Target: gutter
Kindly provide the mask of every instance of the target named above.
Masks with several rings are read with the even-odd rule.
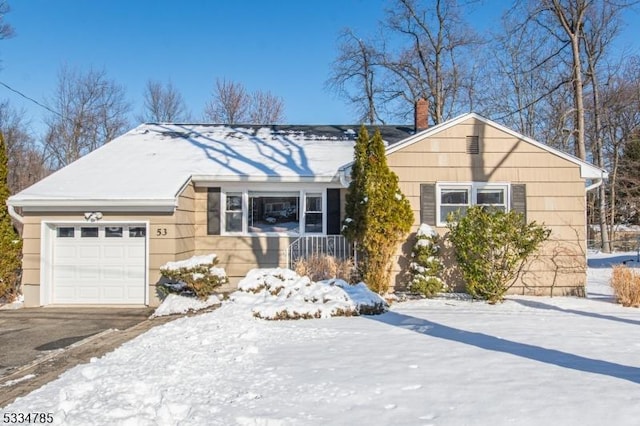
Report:
[[[221,182],[249,182],[286,183],[330,183],[335,181],[335,176],[324,175],[318,176],[257,176],[235,175],[211,175],[195,174],[190,177],[196,184],[200,183]]]
[[[21,208],[23,212],[85,212],[89,210],[93,211],[98,210],[104,212],[173,212],[176,207],[176,201],[173,197],[169,199],[120,199],[116,200],[112,199],[101,199],[85,200],[79,199],[75,200],[45,199],[12,200],[7,203],[9,214],[21,223],[23,222],[22,217],[17,217],[16,207]]]

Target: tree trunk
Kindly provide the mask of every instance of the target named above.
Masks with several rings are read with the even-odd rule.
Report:
[[[579,39],[578,34],[571,34],[571,42],[573,57],[573,77],[574,101],[576,121],[575,148],[576,156],[586,162],[585,132],[585,128],[583,92],[583,83],[581,65]]]

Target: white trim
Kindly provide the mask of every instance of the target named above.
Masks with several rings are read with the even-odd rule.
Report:
[[[187,188],[192,181],[191,177],[189,177],[183,184],[177,192],[175,193],[174,198],[176,206],[177,206],[177,201],[178,199],[186,188]]]
[[[125,221],[121,220],[113,221],[103,221],[91,223],[84,221],[46,220],[41,221],[41,245],[40,268],[40,305],[42,306],[51,304],[53,299],[53,246],[57,227],[66,225],[73,226],[87,226],[126,225],[143,226],[146,228],[145,235],[145,259],[144,282],[144,304],[148,307],[150,298],[149,289],[150,285],[149,281],[150,241],[150,221],[146,220],[137,220]]]
[[[43,221],[41,223],[41,246],[40,250],[41,254],[40,259],[40,305],[42,306],[50,304],[52,299],[51,295],[52,289],[52,262],[51,262],[53,253],[52,246],[52,230],[56,228],[50,223]]]
[[[151,199],[147,200],[133,199],[129,200],[125,199],[108,200],[102,199],[62,200],[58,199],[52,200],[45,199],[15,200],[9,200],[8,204],[15,207],[22,207],[24,212],[34,212],[69,211],[140,211],[173,212],[178,203],[174,197],[170,199]]]
[[[229,175],[192,175],[192,180],[197,184],[201,186],[207,186],[207,184],[212,184],[216,186],[222,183],[228,182],[233,183],[237,182],[254,183],[326,183],[339,182],[339,176],[338,173],[330,176],[326,175],[316,176],[265,176]]]
[[[504,189],[505,202],[505,206],[507,213],[511,208],[511,184],[507,182],[436,182],[436,226],[441,227],[446,226],[447,222],[441,218],[441,193],[442,189],[469,189],[469,207],[477,205],[477,192],[481,189],[490,189],[494,188],[499,189]]]

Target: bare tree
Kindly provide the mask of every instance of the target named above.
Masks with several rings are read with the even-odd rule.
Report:
[[[230,81],[217,79],[215,88],[213,93],[213,97],[205,108],[205,117],[213,122],[229,124],[246,123],[249,119],[248,114],[250,103],[250,97],[242,84]]]
[[[628,163],[628,152],[627,145],[638,139],[640,134],[640,58],[636,56],[627,58],[623,67],[608,79],[602,94],[603,128],[603,139],[604,153],[608,163],[610,174],[609,182],[610,200],[610,210],[609,219],[611,228],[619,221],[627,224],[635,216],[638,221],[638,208],[640,200],[628,199],[628,188],[633,187],[638,188],[638,164]]]
[[[519,11],[524,20],[524,25],[529,24],[535,25],[541,30],[541,40],[555,40],[558,55],[561,55],[567,66],[565,75],[560,75],[565,69],[561,69],[557,79],[559,83],[568,80],[571,84],[573,105],[571,129],[575,155],[583,160],[587,160],[586,133],[585,87],[594,81],[588,76],[590,69],[585,51],[585,28],[592,30],[600,25],[605,25],[607,32],[617,27],[617,19],[625,8],[629,6],[635,2],[622,0],[614,2],[606,0],[525,0],[516,3],[520,6],[524,5],[525,9]],[[610,44],[610,38],[604,45],[600,39],[601,56]]]
[[[249,122],[255,124],[273,124],[282,122],[284,119],[284,104],[282,98],[275,96],[270,92],[256,91],[251,96],[251,103],[249,113]]]
[[[457,0],[438,0],[427,2],[423,9],[417,0],[396,0],[396,5],[388,10],[386,26],[391,32],[406,41],[406,45],[398,52],[385,52],[385,67],[391,74],[389,79],[396,91],[389,100],[399,97],[404,100],[405,113],[412,111],[414,100],[424,98],[429,100],[431,118],[436,125],[464,109],[464,84],[470,81],[468,73],[473,67],[465,63],[465,58],[470,56],[472,47],[481,44],[481,39],[462,18],[462,9]]]
[[[556,32],[552,32],[564,43],[568,37],[568,43],[571,48],[571,65],[572,85],[574,93],[575,123],[575,155],[581,159],[586,161],[585,130],[585,118],[583,88],[583,70],[580,41],[587,11],[592,6],[593,0],[544,0],[540,3],[544,6],[542,11],[549,11],[551,16],[556,19],[564,34],[565,38]]]
[[[561,134],[565,127],[561,109],[559,114],[557,109],[565,104],[563,87],[566,82],[557,80],[557,69],[563,65],[557,51],[557,47],[542,37],[538,28],[519,22],[513,17],[520,12],[512,8],[502,17],[503,31],[495,36],[490,49],[493,60],[487,61],[486,67],[491,77],[490,83],[485,91],[486,95],[482,101],[483,113],[532,138],[542,140],[558,140],[551,135]]]
[[[8,163],[8,174],[7,179],[10,192],[15,193],[38,181],[47,175],[49,171],[44,164],[42,151],[36,144],[34,139],[28,130],[29,124],[25,119],[25,115],[24,111],[14,109],[7,101],[0,103],[0,131],[4,136],[7,151]]]
[[[593,157],[597,166],[602,168],[606,167],[604,155],[603,138],[603,124],[602,103],[600,97],[600,82],[601,63],[611,43],[619,32],[620,27],[619,6],[606,2],[597,3],[585,13],[585,24],[582,30],[584,53],[587,66],[586,76],[591,86],[591,95],[590,121]],[[598,188],[598,217],[601,233],[602,250],[607,253],[611,252],[611,247],[607,223],[607,189],[604,183]]]
[[[173,85],[170,81],[164,85],[161,82],[149,80],[146,85],[144,93],[144,109],[143,114],[137,117],[140,122],[185,122],[190,120],[190,115],[187,110],[183,97]]]
[[[0,39],[4,39],[12,37],[14,35],[14,31],[12,26],[4,21],[5,15],[10,11],[10,7],[6,1],[2,0],[0,3]]]
[[[382,59],[378,49],[368,42],[360,38],[350,29],[344,29],[340,35],[341,43],[338,49],[339,53],[333,63],[331,75],[326,84],[328,88],[336,93],[354,107],[358,115],[358,121],[373,124],[377,122],[384,124],[384,120],[378,111],[377,104],[384,90],[378,82],[377,78],[382,72]]]
[[[333,66],[333,72],[329,80],[331,89],[335,90],[357,109],[362,118],[369,122],[385,122],[383,115],[405,119],[413,113],[415,101],[421,98],[429,100],[429,111],[432,121],[437,124],[460,112],[468,110],[473,103],[476,92],[473,85],[478,80],[477,70],[472,64],[473,48],[481,44],[482,40],[463,19],[463,10],[469,6],[470,1],[460,4],[458,0],[394,0],[381,27],[382,42],[378,43],[362,40],[348,30],[343,33],[342,44]]]
[[[217,79],[212,99],[206,104],[204,113],[205,118],[213,122],[232,125],[241,123],[248,124],[272,124],[280,122],[284,119],[284,104],[282,99],[268,92],[258,91],[249,94],[241,83]]]
[[[129,127],[127,116],[130,110],[130,104],[126,101],[124,88],[114,81],[107,78],[106,72],[93,70],[83,73],[63,67],[58,75],[58,81],[55,93],[49,103],[49,108],[56,112],[51,114],[46,121],[48,127],[45,138],[45,151],[53,169],[62,167],[74,161],[123,133]]]

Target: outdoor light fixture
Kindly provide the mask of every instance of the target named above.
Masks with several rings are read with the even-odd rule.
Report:
[[[84,215],[85,220],[87,220],[89,222],[95,222],[103,218],[102,212],[85,212]]]

